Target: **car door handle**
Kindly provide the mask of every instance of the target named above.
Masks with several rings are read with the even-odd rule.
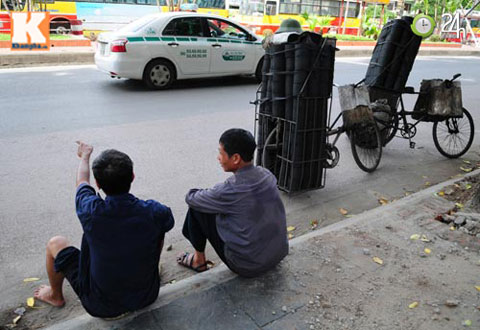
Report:
[[[217,48],[223,47],[219,44],[212,44],[212,47]]]
[[[179,44],[175,42],[172,42],[168,43],[169,46],[174,47],[178,47],[179,45]]]

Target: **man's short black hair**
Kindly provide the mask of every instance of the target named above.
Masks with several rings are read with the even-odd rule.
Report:
[[[129,192],[131,184],[133,180],[133,163],[129,156],[122,152],[113,149],[109,149],[102,152],[94,161],[92,167],[94,176],[100,188],[108,195],[117,195]]]
[[[248,131],[243,129],[237,128],[233,128],[224,132],[221,136],[219,142],[222,144],[225,151],[228,155],[230,157],[237,153],[239,154],[243,161],[248,162],[252,160],[256,146],[255,140],[252,134]]]

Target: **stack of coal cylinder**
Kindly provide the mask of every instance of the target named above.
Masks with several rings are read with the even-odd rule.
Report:
[[[293,33],[289,35],[286,42],[280,43],[272,43],[267,47],[264,61],[262,83],[260,93],[262,100],[259,113],[257,144],[258,145],[257,164],[262,165],[271,170],[278,180],[279,188],[290,193],[319,188],[323,187],[324,176],[327,116],[328,110],[328,100],[331,96],[332,90],[336,40],[329,38],[324,38],[319,34],[308,32],[304,32],[300,34]],[[262,154],[264,143],[275,127],[280,128],[270,141],[278,141],[278,148],[271,150],[266,149],[266,155]]]
[[[397,107],[398,99],[405,86],[412,68],[422,40],[422,38],[414,34],[411,27],[414,18],[405,16],[400,19],[395,19],[388,22],[383,28],[375,46],[369,66],[366,74],[365,83],[369,88],[370,100],[374,102],[380,99],[386,99],[391,110],[395,111]]]

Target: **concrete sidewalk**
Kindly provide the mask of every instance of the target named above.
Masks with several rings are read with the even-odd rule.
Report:
[[[92,47],[52,47],[49,52],[35,51],[24,52],[18,51],[11,51],[7,48],[0,48],[0,69],[5,68],[30,67],[37,66],[76,64],[94,64],[94,55],[95,49],[93,45]]]
[[[0,48],[0,68],[9,68],[54,65],[77,64],[94,64],[94,56],[95,46],[90,47],[54,47],[48,52],[35,51],[29,52],[10,51],[8,48]],[[464,46],[460,48],[424,47],[420,48],[418,56],[480,56],[480,49],[468,46]],[[336,57],[370,57],[374,47],[370,46],[340,46],[340,51],[336,53]]]
[[[152,306],[116,321],[106,321],[85,315],[54,325],[48,329],[290,329],[422,329],[426,330],[480,328],[480,290],[474,286],[480,286],[480,243],[478,237],[472,236],[434,219],[438,215],[454,208],[456,204],[440,197],[435,193],[455,183],[458,179],[445,182],[386,205],[291,240],[290,253],[276,269],[256,279],[238,278],[223,265],[181,281],[162,287],[159,298]],[[411,239],[412,234],[417,234],[424,239]],[[479,169],[466,177],[480,174]]]

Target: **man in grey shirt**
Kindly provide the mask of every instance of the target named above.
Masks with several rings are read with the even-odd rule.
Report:
[[[272,268],[280,262],[288,253],[288,245],[285,210],[276,186],[276,179],[270,171],[261,167],[255,167],[252,163],[253,155],[256,145],[251,133],[242,129],[229,129],[220,136],[218,160],[224,171],[235,173],[223,183],[218,184],[210,189],[191,189],[186,196],[186,202],[189,206],[183,229],[183,234],[191,243],[195,249],[194,253],[185,253],[178,257],[177,262],[182,265],[199,272],[207,270],[209,264],[204,253],[207,239],[224,263],[234,272],[244,277],[254,277]]]

